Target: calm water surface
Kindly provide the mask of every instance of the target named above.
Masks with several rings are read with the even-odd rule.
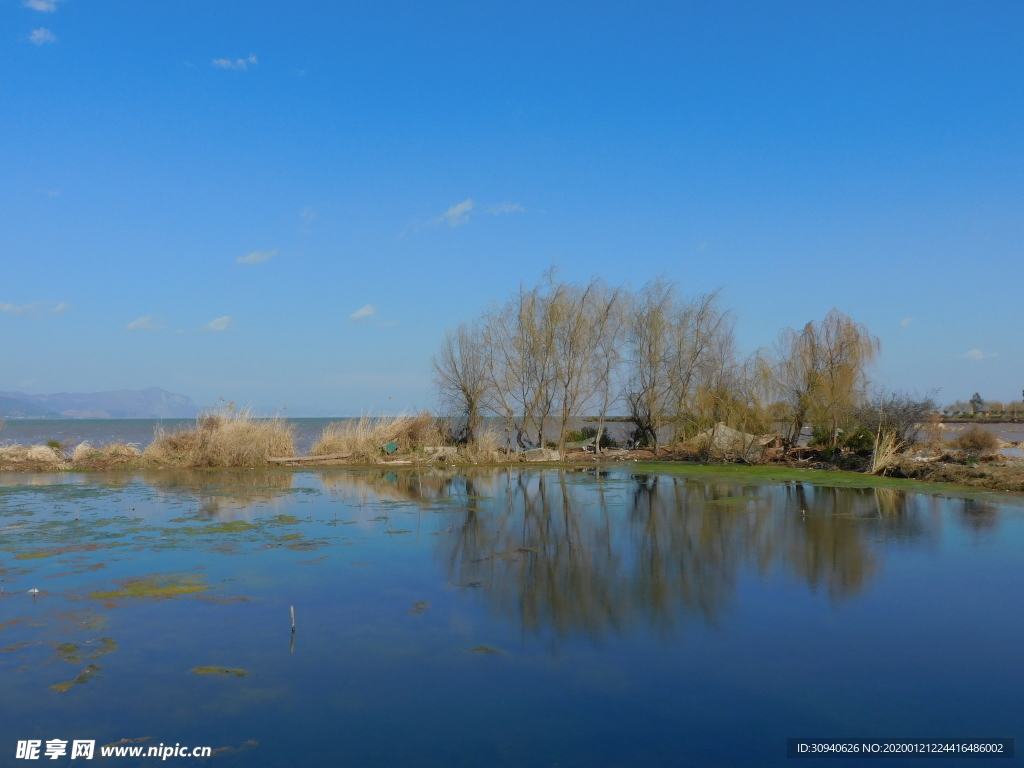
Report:
[[[1024,512],[1016,497],[959,498],[886,489],[836,488],[801,482],[772,482],[722,472],[652,475],[590,469],[480,472],[161,473],[105,476],[3,475],[0,487],[0,764],[14,764],[15,740],[62,738],[213,746],[217,766],[681,766],[784,765],[786,737],[1019,737],[1024,735]],[[202,666],[244,671],[244,676],[195,673]],[[289,606],[295,606],[297,632],[290,630]],[[120,757],[120,765],[150,763]]]

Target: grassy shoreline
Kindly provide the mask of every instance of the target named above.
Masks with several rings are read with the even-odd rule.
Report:
[[[260,419],[230,405],[201,415],[194,424],[168,431],[158,426],[152,443],[144,449],[121,441],[97,447],[84,442],[68,450],[54,442],[47,445],[0,445],[0,472],[39,473],[201,469],[306,471],[345,468],[425,469],[431,467],[564,467],[629,466],[638,472],[651,471],[734,478],[740,475],[780,481],[806,480],[850,487],[887,487],[904,482],[1024,494],[1024,461],[981,453],[998,445],[960,445],[961,450],[928,457],[892,454],[882,464],[855,454],[806,448],[792,450],[745,442],[740,453],[726,439],[732,434],[750,437],[720,425],[723,434],[657,451],[649,449],[618,449],[596,454],[587,450],[584,443],[566,444],[567,451],[544,449],[510,451],[499,433],[479,429],[470,442],[458,442],[449,424],[427,413],[386,417],[369,417],[329,424],[306,456],[295,456],[294,427],[282,419]],[[750,446],[759,448],[752,456]]]

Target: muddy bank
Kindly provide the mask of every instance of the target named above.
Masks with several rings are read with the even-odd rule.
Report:
[[[1024,493],[1024,462],[1008,462],[1003,464],[989,463],[972,466],[963,464],[939,462],[930,463],[910,461],[904,461],[892,467],[888,472],[889,476],[928,482],[951,484],[981,489]]]

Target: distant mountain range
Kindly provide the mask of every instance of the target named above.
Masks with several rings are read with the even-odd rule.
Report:
[[[143,390],[126,390],[92,393],[61,393],[46,395],[33,395],[17,392],[0,392],[0,416],[8,418],[191,418],[197,414],[198,408],[189,397],[172,393],[155,387]]]

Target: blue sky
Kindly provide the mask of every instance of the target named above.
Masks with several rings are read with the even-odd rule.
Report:
[[[1024,8],[1019,2],[549,3],[124,2],[120,0],[0,0],[0,389],[39,393],[162,386],[208,404],[220,397],[297,414],[343,414],[430,406],[429,356],[444,330],[557,264],[568,280],[596,275],[637,285],[663,272],[690,294],[721,287],[747,350],[772,343],[779,328],[822,318],[833,305],[868,325],[884,342],[876,378],[890,387],[940,391],[940,399],[1019,397],[1024,384],[1022,161]]]

